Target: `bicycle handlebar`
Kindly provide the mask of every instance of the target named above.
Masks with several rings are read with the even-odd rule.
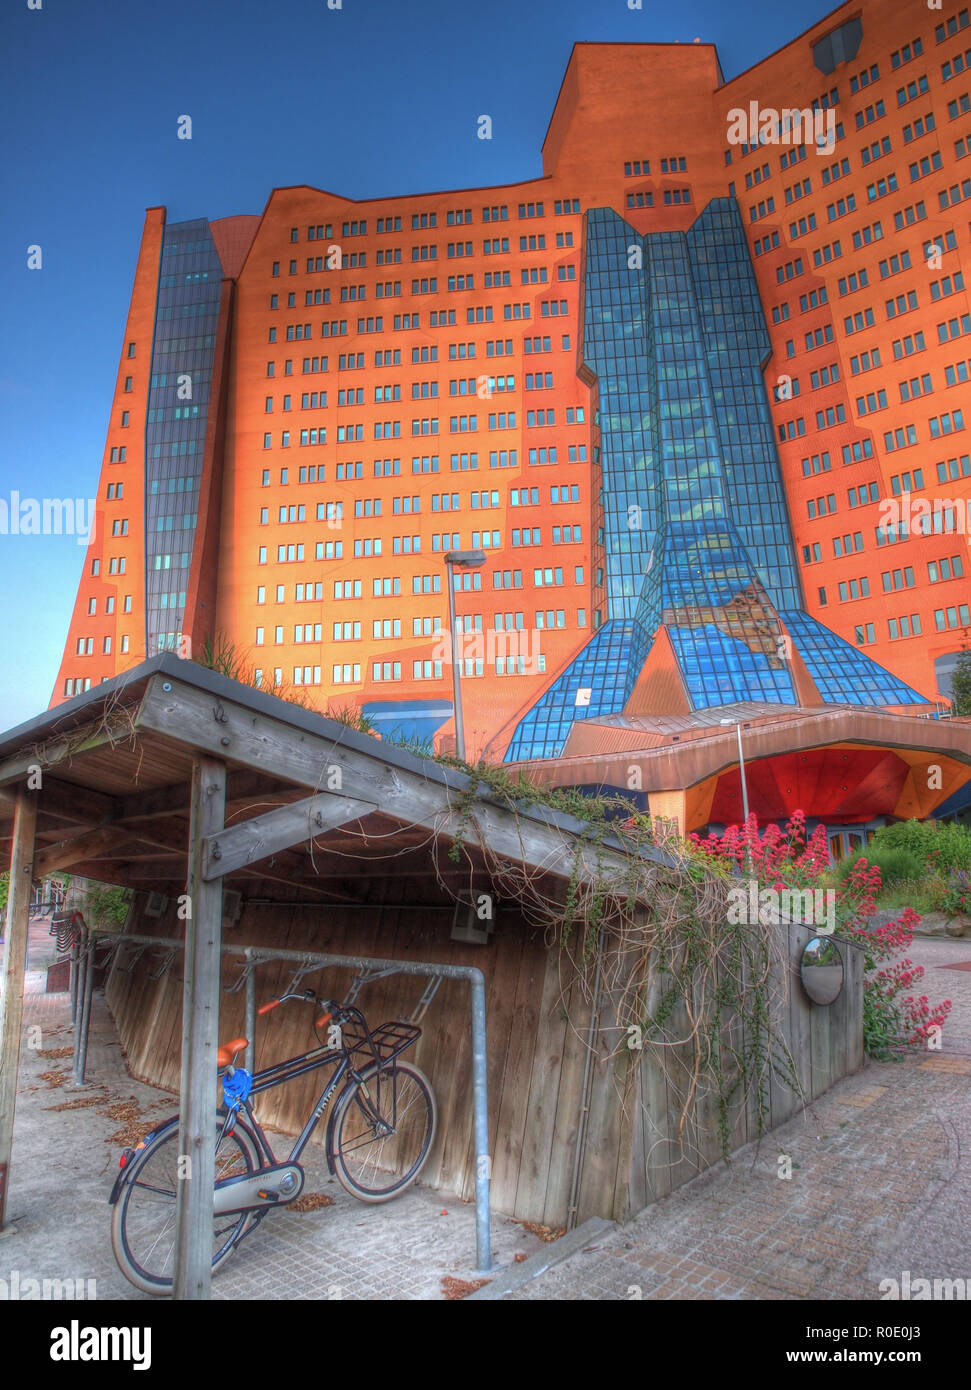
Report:
[[[315,1027],[320,1028],[330,1023],[336,1018],[339,1023],[344,1018],[344,1011],[335,1000],[320,1000],[309,990],[302,994],[290,993],[270,1001],[261,1006],[256,1012],[260,1015],[266,1014],[288,1000],[297,999],[303,1002],[313,1003],[326,1010],[316,1021]]]

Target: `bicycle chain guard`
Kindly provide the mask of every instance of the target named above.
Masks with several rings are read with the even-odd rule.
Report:
[[[228,1109],[233,1113],[237,1112],[250,1095],[252,1084],[252,1073],[244,1069],[236,1069],[231,1077],[223,1076],[223,1085],[224,1099]]]

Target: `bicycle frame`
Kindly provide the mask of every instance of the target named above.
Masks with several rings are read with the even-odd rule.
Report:
[[[281,1161],[274,1154],[252,1107],[251,1101],[254,1095],[285,1083],[303,1074],[337,1062],[336,1068],[316,1102],[307,1121],[295,1141],[285,1163],[297,1162],[344,1077],[349,1073],[355,1081],[359,1080],[347,1055],[334,1054],[334,1048],[314,1050],[278,1064],[255,1075],[250,1095],[241,1107],[245,1113],[263,1155],[271,1166]],[[312,1060],[315,1051],[325,1051],[331,1055]],[[224,1125],[224,1131],[231,1127],[233,1117],[230,1113]],[[327,1144],[328,1167],[333,1171],[333,1161]]]
[[[249,1095],[242,1105],[262,1153],[271,1165],[281,1162],[274,1154],[252,1108],[251,1101],[254,1095],[284,1084],[300,1076],[337,1062],[336,1068],[313,1107],[285,1162],[294,1163],[298,1161],[341,1082],[348,1075],[357,1087],[364,1102],[370,1099],[360,1071],[351,1062],[351,1051],[344,1044],[338,1049],[326,1044],[277,1063],[254,1074]],[[360,1010],[347,1010],[355,1016],[363,1031],[375,1065],[379,1071],[393,1062],[394,1057],[382,1058],[374,1044],[373,1037]],[[333,1173],[334,1167],[330,1142],[325,1145],[329,1170]],[[224,1124],[223,1133],[229,1130],[235,1112],[230,1112]],[[375,1111],[370,1118],[379,1119]]]

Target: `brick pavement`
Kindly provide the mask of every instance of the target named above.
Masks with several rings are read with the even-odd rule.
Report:
[[[71,1059],[42,1056],[72,1045],[67,994],[45,995],[46,964],[54,954],[46,923],[35,923],[31,930],[24,1017],[25,1045],[22,1049],[8,1213],[13,1230],[0,1237],[0,1282],[17,1270],[21,1279],[95,1280],[98,1299],[152,1299],[126,1282],[111,1252],[108,1197],[125,1140],[114,1138],[122,1119],[108,1108],[133,1101],[143,1132],[178,1109],[177,1097],[133,1080],[125,1069],[117,1037],[101,992],[94,992],[86,1086],[78,1090],[70,1081]],[[213,1279],[213,1299],[441,1299],[443,1276],[469,1280],[475,1276],[474,1205],[418,1185],[387,1205],[372,1206],[355,1201],[329,1174],[320,1147],[312,1142],[301,1159],[307,1173],[305,1192],[324,1192],[335,1204],[315,1211],[271,1213]],[[515,1223],[495,1215],[492,1226],[494,1259],[505,1265],[544,1248],[540,1240]],[[59,1113],[50,1107],[79,1099],[96,1103]],[[289,1141],[271,1136],[273,1146],[287,1153]]]
[[[907,955],[927,971],[919,989],[933,1000],[952,998],[942,1052],[915,1056],[898,1063],[867,1063],[861,1072],[838,1083],[806,1111],[738,1155],[640,1213],[638,1217],[509,1297],[519,1299],[841,1299],[880,1300],[882,1279],[901,1279],[905,1269],[915,1278],[971,1278],[971,1257],[966,1234],[971,1222],[971,973],[945,967],[971,960],[971,941],[916,939]],[[792,1178],[777,1177],[780,1151],[793,1157]]]
[[[841,1082],[805,1112],[724,1166],[706,1173],[511,1296],[518,1299],[877,1299],[882,1278],[971,1277],[966,1237],[971,1210],[971,972],[941,968],[971,959],[971,941],[917,940],[909,955],[928,969],[922,992],[955,1001],[941,1051],[893,1064],[867,1063],[862,1072]],[[71,1059],[44,1058],[40,1052],[71,1045],[66,995],[45,996],[43,967],[51,949],[45,926],[33,927],[24,1027],[41,1025],[40,1048],[24,1047],[8,1213],[17,1231],[0,1239],[0,1278],[96,1278],[99,1298],[146,1298],[123,1279],[111,1256],[107,1199],[121,1143],[111,1137],[120,1122],[105,1112],[110,1104],[133,1100],[146,1126],[176,1110],[175,1098],[128,1077],[103,997],[95,993],[87,1085],[81,1093],[64,1084],[51,1088],[41,1073],[67,1073]],[[334,1196],[335,1206],[314,1212],[272,1214],[213,1280],[213,1298],[310,1299],[437,1299],[444,1276],[473,1277],[474,1215],[473,1206],[418,1187],[383,1208],[356,1203],[328,1174],[314,1145],[306,1152],[307,1189]],[[517,1223],[494,1217],[493,1248],[500,1265],[544,1247]],[[83,1097],[98,1103],[58,1114],[49,1107]],[[779,1152],[793,1157],[792,1179],[777,1177]]]

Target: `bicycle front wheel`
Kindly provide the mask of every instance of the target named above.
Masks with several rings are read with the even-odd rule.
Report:
[[[112,1251],[123,1274],[136,1287],[153,1295],[172,1294],[176,1240],[176,1196],[184,1165],[179,1161],[179,1125],[174,1123],[149,1144],[113,1207],[111,1230]],[[256,1171],[261,1165],[255,1143],[248,1132],[238,1121],[231,1134],[222,1135],[223,1116],[215,1116],[216,1181]],[[213,1272],[222,1265],[253,1218],[252,1212],[213,1216],[212,1265]]]
[[[353,1082],[344,1089],[337,1103],[332,1123],[332,1155],[338,1179],[347,1191],[364,1202],[379,1203],[392,1199],[414,1182],[428,1158],[436,1128],[437,1114],[433,1090],[422,1072],[408,1063],[393,1062],[382,1068],[372,1067],[361,1075],[366,1094]]]

